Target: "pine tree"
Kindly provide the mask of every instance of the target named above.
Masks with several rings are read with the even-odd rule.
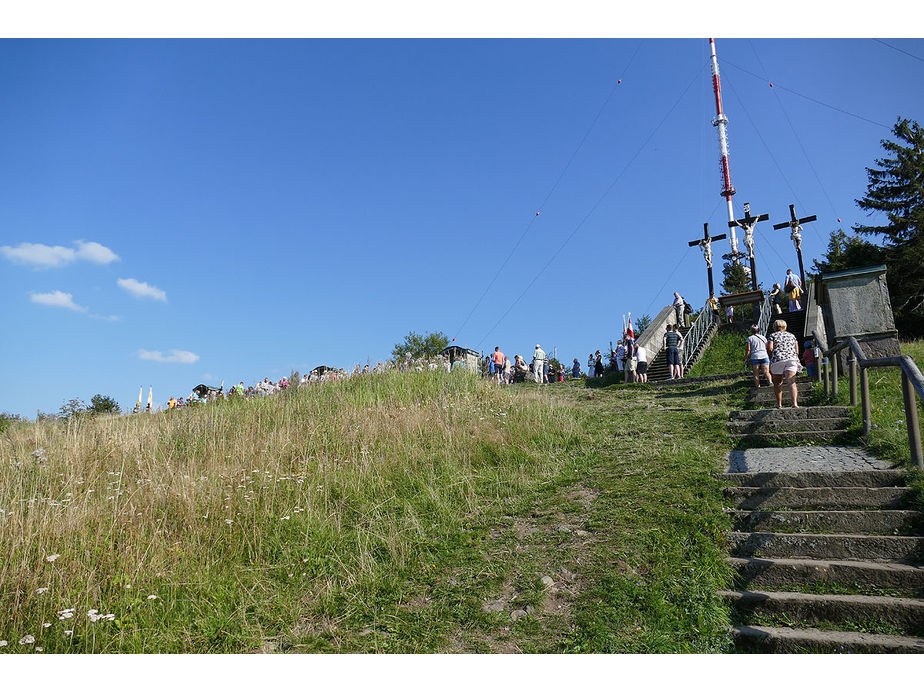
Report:
[[[734,294],[747,292],[751,290],[751,280],[743,264],[739,263],[735,263],[729,260],[723,264],[723,273],[724,277],[722,287],[725,294]]]
[[[924,129],[915,121],[899,118],[893,128],[894,141],[886,140],[880,141],[887,155],[874,161],[877,168],[867,168],[868,181],[866,197],[856,200],[859,207],[872,215],[877,212],[884,213],[888,223],[879,225],[858,225],[853,228],[858,233],[882,236],[884,242],[884,252],[888,268],[888,282],[897,326],[902,336],[919,336],[924,334],[924,273],[920,272],[924,264],[924,237],[921,232],[924,222]]]
[[[814,257],[812,271],[815,275],[880,264],[886,261],[884,249],[880,246],[865,240],[857,235],[848,236],[841,228],[831,232],[827,252],[821,260]]]

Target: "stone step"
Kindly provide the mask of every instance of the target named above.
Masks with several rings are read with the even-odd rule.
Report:
[[[809,532],[854,533],[887,535],[896,534],[905,536],[916,534],[924,524],[924,514],[910,510],[870,510],[772,511],[757,511],[733,510],[729,511],[735,531],[755,532],[782,532],[786,533]]]
[[[727,487],[722,490],[726,499],[737,508],[745,510],[798,509],[906,509],[910,494],[909,487],[805,487],[801,488],[783,487]]]
[[[725,482],[730,486],[747,487],[759,487],[763,486],[804,488],[809,487],[883,487],[903,485],[906,481],[906,474],[900,470],[860,470],[856,471],[812,471],[790,472],[751,472],[718,474],[718,478]]]
[[[766,404],[775,403],[775,394],[773,386],[767,386],[757,389],[751,388],[745,400],[751,404]],[[797,383],[797,393],[800,401],[808,401],[812,395],[812,383]],[[782,393],[784,404],[791,404],[791,394],[788,387],[784,387]]]
[[[918,596],[924,596],[924,569],[904,563],[896,563],[844,560],[823,560],[790,558],[780,559],[745,557],[730,557],[725,559],[737,572],[735,583],[737,588],[764,587],[786,587],[814,585],[824,589],[847,588],[860,592],[881,589],[895,590],[903,594]]]
[[[837,429],[835,430],[826,430],[795,432],[757,433],[728,433],[728,437],[737,444],[746,443],[756,446],[777,446],[781,444],[820,443],[833,444],[846,434],[846,429]]]
[[[726,429],[733,434],[764,435],[774,433],[795,433],[840,430],[845,430],[849,422],[847,418],[796,418],[792,419],[738,420],[726,422]],[[780,412],[793,411],[799,411],[799,409],[776,410]]]
[[[889,597],[861,595],[825,595],[790,592],[768,592],[734,591],[719,591],[720,596],[742,614],[771,615],[784,617],[790,622],[801,622],[816,624],[825,622],[841,626],[860,623],[875,624],[888,624],[910,635],[924,635],[924,600],[915,598]]]
[[[779,653],[814,652],[823,653],[924,653],[924,638],[914,636],[888,635],[854,632],[801,629],[755,626],[737,626],[731,629],[736,646],[743,650]]]
[[[819,534],[755,532],[732,532],[727,533],[731,554],[737,556],[749,556],[771,558],[845,559],[867,561],[882,561],[918,563],[924,554],[924,538],[903,536],[877,536],[846,534]]]
[[[805,406],[797,408],[790,407],[782,409],[764,409],[738,410],[729,412],[729,421],[768,421],[791,420],[836,418],[849,418],[850,408],[845,406]]]
[[[810,392],[813,388],[815,381],[811,379],[797,379],[796,384],[799,394],[806,392]],[[767,394],[768,393],[772,395],[774,391],[773,385],[762,386],[759,388],[754,388],[752,384],[749,390],[749,395]],[[783,388],[784,394],[788,389],[785,385]]]

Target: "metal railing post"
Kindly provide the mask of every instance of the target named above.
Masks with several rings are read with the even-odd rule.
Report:
[[[857,406],[857,364],[855,356],[851,355],[848,361],[849,367],[850,399],[850,406]]]
[[[869,390],[869,376],[868,369],[860,367],[860,391],[863,427],[864,434],[869,434],[871,430],[871,404]]]
[[[832,380],[831,393],[832,398],[836,399],[838,395],[838,363],[837,354],[834,354],[831,360],[831,376]]]
[[[822,370],[822,378],[824,385],[824,392],[826,397],[830,394],[829,386],[829,376],[828,372],[829,368],[828,364],[830,359],[829,357],[823,356]]]
[[[919,469],[924,470],[924,454],[922,448],[915,393],[911,380],[903,368],[902,370],[902,387],[905,411],[905,416],[908,433],[910,450],[912,463]]]

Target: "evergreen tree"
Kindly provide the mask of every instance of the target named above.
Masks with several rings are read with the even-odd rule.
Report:
[[[893,128],[894,141],[882,140],[881,144],[886,153],[884,157],[875,160],[876,168],[867,168],[868,181],[866,197],[856,200],[859,207],[872,215],[877,212],[884,214],[886,223],[878,225],[856,225],[853,230],[862,234],[878,235],[884,239],[884,253],[889,270],[888,281],[897,327],[904,336],[919,336],[924,334],[924,265],[924,238],[921,231],[924,226],[924,131],[918,123],[904,118],[899,118]]]
[[[735,263],[730,260],[724,263],[723,268],[723,273],[724,277],[722,285],[723,292],[726,294],[734,294],[747,292],[751,290],[751,281],[748,273],[742,263]]]
[[[886,262],[885,252],[882,247],[861,238],[856,234],[849,236],[841,229],[831,232],[827,252],[821,260],[814,258],[811,273],[815,275],[880,264]]]
[[[731,254],[724,256],[726,260],[723,266],[723,274],[724,278],[722,284],[723,293],[727,295],[748,292],[752,289],[750,276],[742,262],[734,263]],[[745,314],[745,306],[735,306],[734,311],[735,320],[742,319]]]

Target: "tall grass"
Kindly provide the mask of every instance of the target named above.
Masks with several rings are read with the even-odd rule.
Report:
[[[307,632],[321,625],[309,621],[352,617],[384,591],[400,589],[402,573],[436,567],[445,543],[461,540],[465,518],[554,474],[574,440],[575,419],[568,409],[533,394],[509,394],[468,374],[439,372],[389,373],[304,388],[262,400],[226,402],[157,414],[13,425],[0,438],[0,639],[9,641],[7,651],[86,652],[245,652],[297,624]],[[29,634],[35,642],[19,644]]]

